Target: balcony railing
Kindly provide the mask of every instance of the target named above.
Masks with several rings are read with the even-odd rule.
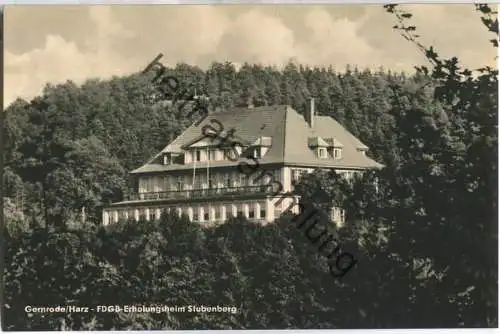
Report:
[[[255,194],[262,193],[260,194],[271,193],[272,188],[268,185],[262,185],[258,186],[253,186],[237,187],[223,188],[199,189],[176,191],[152,192],[133,194],[129,195],[128,200],[148,200],[171,199],[189,199],[209,197],[216,197],[226,195],[236,195]]]

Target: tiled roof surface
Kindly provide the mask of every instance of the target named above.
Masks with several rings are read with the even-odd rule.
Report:
[[[263,137],[271,137],[272,144],[265,156],[258,160],[260,164],[282,163],[290,165],[318,167],[353,168],[361,169],[383,167],[382,165],[359,152],[357,148],[366,148],[366,146],[351,134],[335,120],[328,116],[315,116],[314,128],[310,128],[303,116],[289,106],[276,106],[258,107],[253,109],[243,108],[236,108],[229,111],[210,114],[197,125],[193,124],[149,162],[130,173],[141,173],[191,169],[192,165],[173,164],[164,166],[158,158],[165,152],[180,151],[185,144],[193,143],[202,138],[202,129],[206,124],[218,130],[217,123],[211,123],[212,120],[216,120],[222,124],[225,131],[235,128],[234,138],[249,145]],[[308,145],[308,139],[313,137],[328,138],[333,138],[344,145],[341,159],[319,159]],[[240,162],[222,161],[209,161],[210,167],[225,166],[236,166]],[[197,162],[197,167],[200,168],[208,164],[203,162]]]

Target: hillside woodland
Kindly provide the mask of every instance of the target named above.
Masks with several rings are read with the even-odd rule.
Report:
[[[200,116],[193,103],[173,92],[168,104],[148,75],[136,74],[104,80],[89,80],[79,86],[72,82],[46,86],[42,94],[29,101],[18,99],[5,111],[3,192],[5,227],[3,236],[4,254],[4,330],[175,329],[392,328],[403,327],[497,327],[497,121],[498,89],[497,70],[486,66],[480,69],[464,69],[457,58],[443,59],[434,48],[421,45],[408,13],[391,4],[385,8],[396,19],[395,33],[401,33],[430,64],[408,75],[381,68],[375,72],[351,66],[343,69],[312,67],[291,62],[283,69],[245,63],[238,72],[231,63],[214,63],[206,70],[182,63],[168,70],[186,91],[204,92],[210,97],[208,109],[229,108],[233,106],[287,104],[299,111],[305,110],[309,97],[315,96],[318,114],[332,116],[370,147],[370,156],[386,166],[383,170],[366,173],[349,184],[332,172],[317,172],[305,177],[296,188],[305,202],[338,204],[347,208],[347,226],[336,232],[347,250],[355,255],[359,264],[340,280],[331,277],[324,259],[291,221],[291,214],[285,214],[274,224],[260,226],[237,217],[218,227],[203,228],[182,217],[163,215],[159,222],[125,222],[106,227],[100,226],[100,210],[105,204],[123,199],[134,187],[126,172],[141,165]],[[79,306],[151,304],[236,306],[239,313],[65,313],[27,314],[24,306],[75,305]],[[498,25],[495,12],[485,4],[476,7],[478,18],[492,34],[493,47],[497,47]],[[87,215],[85,223],[81,222],[82,207]]]

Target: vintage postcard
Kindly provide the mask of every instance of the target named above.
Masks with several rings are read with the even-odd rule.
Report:
[[[95,330],[381,329],[498,327],[498,224],[497,220],[498,148],[498,74],[497,70],[498,24],[496,6],[490,5],[140,5],[8,6],[3,10],[4,78],[3,222],[2,235],[4,277],[1,329],[9,331]]]

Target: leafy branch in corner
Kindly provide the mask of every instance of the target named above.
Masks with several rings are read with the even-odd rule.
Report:
[[[441,58],[435,50],[433,46],[425,46],[419,41],[420,36],[416,32],[416,27],[408,22],[414,15],[402,9],[396,4],[384,5],[385,10],[396,17],[397,24],[392,27],[399,31],[402,36],[407,40],[413,43],[425,56],[432,66],[432,73],[427,66],[414,67],[417,71],[437,81],[439,87],[459,87],[462,83],[466,82],[470,84],[474,82],[474,72],[481,74],[478,79],[488,81],[492,84],[497,83],[498,70],[488,66],[484,66],[473,71],[461,66],[457,57],[446,59]],[[491,32],[495,34],[495,38],[490,40],[494,47],[498,47],[498,21],[497,16],[498,12],[493,10],[488,4],[477,4],[475,9],[481,13],[481,21],[487,28]],[[449,104],[454,104],[456,97],[448,91],[445,92],[441,89],[437,89],[435,97]]]

